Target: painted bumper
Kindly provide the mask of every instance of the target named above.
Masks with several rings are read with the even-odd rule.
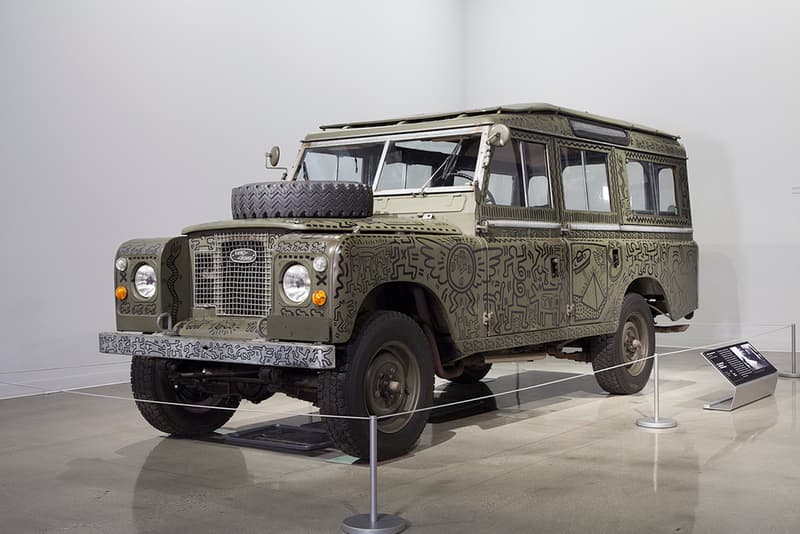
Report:
[[[103,353],[203,361],[222,362],[284,367],[318,369],[330,369],[335,367],[335,347],[331,345],[292,342],[242,341],[219,340],[151,334],[109,332],[99,333],[99,351]]]

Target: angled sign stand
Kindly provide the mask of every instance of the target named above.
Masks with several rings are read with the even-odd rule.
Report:
[[[738,344],[703,352],[704,357],[728,382],[734,389],[732,396],[705,405],[704,408],[709,410],[730,411],[773,394],[775,390],[778,376],[777,369],[768,361],[748,342],[743,342]]]

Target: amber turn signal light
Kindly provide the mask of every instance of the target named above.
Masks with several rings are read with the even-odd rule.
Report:
[[[313,303],[318,306],[323,306],[327,300],[327,296],[324,290],[318,290],[313,293],[312,298]]]
[[[121,301],[126,299],[127,297],[127,291],[126,287],[122,286],[118,286],[115,291],[115,295],[117,299]]]

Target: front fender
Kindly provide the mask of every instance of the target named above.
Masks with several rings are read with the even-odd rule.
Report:
[[[482,314],[486,288],[486,269],[485,246],[482,240],[465,236],[441,235],[355,235],[344,236],[334,257],[333,316],[332,342],[341,343],[348,341],[365,299],[377,288],[388,283],[409,283],[424,287],[440,302],[453,340],[472,339],[485,336]]]

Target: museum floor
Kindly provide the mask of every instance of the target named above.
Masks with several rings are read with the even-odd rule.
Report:
[[[652,414],[652,383],[639,395],[624,397],[605,396],[590,375],[441,414],[426,428],[419,446],[411,455],[379,465],[379,511],[402,515],[414,533],[619,532],[709,533],[796,532],[800,529],[800,419],[800,380],[779,379],[775,395],[730,413],[703,411],[703,403],[724,397],[726,388],[721,377],[694,352],[662,359],[661,414],[678,419],[678,428],[657,432],[636,427],[636,418]],[[368,511],[368,466],[347,464],[335,450],[309,456],[164,437],[144,422],[131,402],[60,393],[0,401],[0,531],[7,533],[249,532],[258,533],[337,533],[343,518]],[[538,363],[497,365],[486,381],[495,393],[587,372],[587,365],[550,359]],[[268,410],[303,412],[310,405],[281,397],[249,408],[266,412],[238,412],[228,427],[241,427],[269,419]],[[487,391],[482,387],[461,389],[437,382],[442,398],[453,399]],[[85,390],[95,393],[128,396],[127,384]],[[780,368],[787,369],[788,356],[766,354]]]

